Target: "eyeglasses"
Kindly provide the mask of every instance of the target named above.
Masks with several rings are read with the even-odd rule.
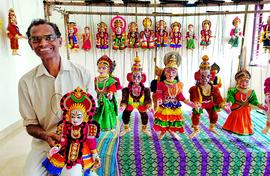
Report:
[[[29,40],[34,43],[40,43],[42,40],[43,39],[49,42],[51,42],[55,41],[58,37],[54,34],[48,34],[50,35],[37,36],[33,36],[29,37]]]

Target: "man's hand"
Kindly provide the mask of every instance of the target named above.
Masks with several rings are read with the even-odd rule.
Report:
[[[61,138],[61,136],[56,134],[57,133],[49,132],[46,134],[46,138],[45,139],[49,146],[52,147],[56,145],[56,144],[60,142]]]

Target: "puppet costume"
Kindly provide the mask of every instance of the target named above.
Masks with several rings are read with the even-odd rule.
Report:
[[[126,40],[126,35],[125,31],[126,27],[126,22],[124,18],[120,16],[115,16],[111,21],[111,26],[113,34],[112,33],[113,43],[113,49],[116,50],[122,50],[126,48],[126,44],[125,46]]]
[[[154,31],[152,29],[152,20],[149,18],[145,18],[143,21],[144,31],[142,31],[140,32],[141,44],[141,48],[144,49],[151,49],[155,48],[155,40],[154,42],[155,36]]]
[[[156,46],[159,47],[167,47],[168,45],[168,32],[165,30],[167,29],[166,22],[163,20],[161,20],[157,22],[157,29],[155,35],[156,33]]]
[[[68,47],[71,49],[75,49],[75,50],[79,48],[78,39],[78,30],[77,26],[75,22],[68,22],[67,29],[68,27]]]
[[[163,69],[156,66],[155,69],[155,71],[156,79],[152,80],[150,86],[150,87],[152,94],[152,98],[154,105],[154,110],[156,110],[157,106],[157,100],[156,96],[157,92],[156,93],[157,89],[157,85],[160,81],[161,76],[163,73]]]
[[[263,134],[267,134],[269,132],[270,128],[270,77],[269,77],[265,79],[264,86],[265,102],[268,108],[266,112],[267,119],[265,128],[262,131]]]
[[[91,49],[91,40],[90,27],[88,26],[87,25],[84,29],[85,33],[82,34],[82,39],[83,43],[82,48],[83,50],[88,51]]]
[[[127,37],[127,47],[130,48],[138,48],[140,45],[140,39],[138,30],[138,26],[137,23],[133,22],[132,22],[128,25],[129,31]]]
[[[120,89],[121,89],[119,79],[113,76],[112,75],[115,65],[111,59],[108,56],[104,55],[102,57],[98,59],[97,63],[98,67],[107,67],[109,71],[102,75],[101,74],[97,77],[95,77],[95,90],[97,93],[98,103],[98,107],[93,119],[99,123],[100,125],[101,130],[106,131],[115,129],[116,122],[116,118],[118,114],[118,108],[117,101],[115,95],[116,91]],[[109,94],[111,94],[111,99],[109,98]]]
[[[9,8],[8,21],[7,33],[9,40],[10,38],[10,46],[12,50],[12,55],[18,55],[17,50],[19,49],[19,45],[18,40],[19,39],[23,37],[21,33],[20,34],[19,29],[17,25],[16,15],[15,14],[14,9],[11,8],[10,10]]]
[[[96,109],[95,102],[92,96],[78,87],[73,91],[68,93],[63,96],[60,102],[61,108],[63,111],[63,121],[59,122],[57,129],[57,134],[61,134],[61,142],[51,149],[49,153],[47,158],[42,162],[43,167],[45,167],[49,174],[57,175],[61,174],[63,168],[66,167],[67,170],[71,170],[76,165],[81,165],[83,170],[78,173],[72,173],[78,175],[89,174],[91,170],[96,169],[97,159],[100,160],[96,152],[97,143],[95,138],[99,136],[99,125],[91,120],[91,119],[94,114]],[[77,113],[82,115],[79,122],[74,120],[76,117]],[[59,151],[52,152],[55,148]]]
[[[192,138],[196,136],[199,132],[200,116],[202,113],[204,108],[206,110],[209,116],[210,124],[209,130],[214,133],[217,133],[214,129],[218,119],[218,115],[217,112],[219,109],[224,107],[225,103],[222,97],[221,96],[218,86],[211,84],[209,79],[210,77],[210,66],[208,61],[209,59],[207,55],[204,55],[202,58],[203,62],[200,65],[200,69],[199,71],[195,73],[195,79],[197,82],[195,86],[193,86],[189,89],[190,97],[190,101],[195,102],[193,103],[198,104],[202,107],[200,108],[193,108],[192,117],[191,116],[192,122],[192,128],[194,129],[192,134],[188,137]]]
[[[220,89],[222,86],[222,82],[220,76],[218,76],[219,70],[220,72],[220,67],[215,63],[214,62],[211,66],[211,68],[210,75],[211,73],[210,79],[210,83],[219,87]]]
[[[175,22],[171,24],[170,41],[171,39],[170,43],[170,47],[173,48],[180,48],[183,46],[181,45],[182,33],[180,32],[181,30],[181,24],[179,22]]]
[[[260,107],[258,108],[263,108],[263,107],[258,101],[255,91],[247,87],[243,88],[241,86],[239,81],[244,81],[248,80],[249,81],[251,77],[250,73],[247,70],[243,69],[238,72],[237,72],[235,76],[235,80],[237,81],[237,86],[233,88],[229,89],[228,93],[227,94],[227,102],[231,102],[231,112],[225,122],[223,126],[223,129],[230,132],[240,135],[250,135],[254,133],[251,118],[250,112],[251,110],[250,104],[256,106]]]
[[[205,48],[211,44],[211,42],[210,38],[214,37],[212,35],[211,26],[211,22],[208,20],[204,20],[202,23],[201,37],[201,41],[200,45],[204,47],[202,48]]]
[[[241,22],[239,18],[238,17],[234,18],[234,19],[232,23],[233,24],[235,28],[231,29],[230,36],[231,37],[228,43],[231,44],[232,47],[238,47],[240,42],[240,37],[242,37],[242,33],[239,27],[239,23]]]
[[[261,35],[262,35],[261,40],[262,43],[263,41],[263,46],[265,49],[266,51],[267,49],[270,54],[270,17],[269,15],[267,22],[267,24],[262,26],[263,31]]]
[[[195,41],[197,38],[193,29],[193,25],[191,24],[188,25],[188,30],[186,34],[187,44],[186,48],[189,49],[195,49]]]
[[[98,27],[98,31],[96,35],[96,48],[101,49],[107,49],[108,47],[108,42],[109,44],[108,38],[109,40],[109,35],[107,31],[107,24],[103,22],[101,22],[97,25]]]
[[[151,107],[152,100],[151,102],[151,100],[150,89],[144,86],[144,82],[146,81],[146,76],[142,71],[142,67],[140,63],[140,59],[137,55],[134,59],[134,63],[131,69],[132,72],[127,74],[127,79],[129,82],[128,87],[123,88],[122,91],[122,99],[119,107],[123,107],[123,113],[122,118],[124,125],[124,129],[121,133],[120,136],[122,136],[126,134],[126,133],[130,131],[129,126],[130,117],[131,113],[134,109],[138,110],[140,114],[142,123],[142,132],[148,135],[151,133],[146,130],[146,129],[148,122],[148,116],[146,111]]]

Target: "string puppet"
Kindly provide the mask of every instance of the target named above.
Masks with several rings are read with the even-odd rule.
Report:
[[[249,82],[251,78],[250,74],[246,69],[242,69],[236,73],[235,78],[236,82],[236,86],[228,90],[227,95],[227,102],[229,103],[231,111],[223,126],[223,129],[232,133],[234,133],[240,135],[250,135],[254,133],[251,118],[250,112],[251,110],[251,105],[257,106],[260,109],[267,111],[267,106],[260,104],[257,98],[255,91],[250,88],[249,87]]]
[[[145,135],[151,136],[150,132],[145,128],[147,128],[148,120],[147,109],[148,111],[151,107],[151,100],[150,89],[144,86],[145,80],[146,82],[146,77],[145,73],[142,72],[142,67],[140,63],[140,59],[137,55],[134,60],[135,63],[133,65],[131,69],[131,73],[127,73],[127,79],[129,83],[128,85],[129,86],[122,89],[122,99],[120,105],[120,111],[123,111],[122,119],[124,124],[124,129],[120,134],[121,137],[130,131],[129,124],[131,113],[135,108],[139,111],[141,118],[142,125],[141,130]]]
[[[106,131],[112,130],[113,132],[115,129],[116,122],[116,118],[118,114],[118,106],[117,101],[115,95],[116,91],[121,89],[121,87],[120,82],[118,78],[113,76],[112,73],[115,67],[115,63],[106,55],[104,55],[98,59],[97,63],[99,75],[95,78],[95,91],[97,92],[98,106],[98,107],[93,119],[99,123],[100,125],[101,130]]]
[[[209,20],[204,20],[202,23],[201,37],[201,41],[200,44],[203,48],[203,49],[210,45],[211,44],[211,40],[210,39],[215,36],[212,36],[211,25],[211,21]]]
[[[154,106],[154,110],[158,109],[157,108],[157,99],[156,97],[157,85],[160,81],[161,76],[163,73],[163,69],[158,67],[159,66],[155,66],[155,73],[156,79],[155,79],[151,81],[150,87],[152,94],[152,98]]]
[[[151,49],[155,48],[155,35],[153,30],[152,29],[152,21],[151,19],[147,17],[148,18],[144,18],[143,22],[144,30],[140,32],[141,44],[141,48],[144,49]]]
[[[218,66],[216,63],[213,63],[211,66],[210,75],[211,73],[210,77],[210,81],[213,85],[217,85],[220,89],[222,86],[222,81],[219,75],[218,74],[220,70],[219,64]]]
[[[60,105],[63,112],[63,120],[59,124],[57,128],[57,134],[61,134],[61,141],[53,147],[50,150],[46,159],[42,163],[43,167],[45,167],[49,174],[55,175],[59,175],[61,173],[65,173],[65,175],[91,175],[96,168],[100,167],[101,163],[97,150],[96,151],[97,145],[96,139],[99,135],[99,125],[95,122],[91,120],[95,112],[96,107],[95,102],[92,96],[81,89],[82,88],[77,87],[74,91],[68,93],[63,96],[60,102]]]
[[[82,39],[83,43],[82,48],[83,50],[88,51],[91,49],[91,37],[90,28],[89,26],[85,26],[84,29],[84,33],[82,35]]]
[[[10,46],[12,51],[12,55],[19,55],[18,53],[19,45],[18,40],[25,37],[20,33],[19,28],[17,25],[17,21],[16,16],[14,11],[15,10],[11,8],[9,9],[8,18],[7,35],[10,40]]]
[[[140,38],[138,30],[138,26],[136,22],[131,22],[128,26],[129,31],[127,37],[127,47],[130,48],[139,48],[140,44]]]
[[[181,57],[178,52],[168,52],[164,57],[164,65],[165,63],[164,73],[161,77],[160,81],[157,85],[157,89],[156,93],[157,103],[158,106],[154,116],[155,117],[154,122],[153,129],[158,132],[160,132],[158,136],[159,139],[162,139],[166,132],[170,132],[175,139],[180,140],[180,138],[176,132],[184,133],[184,118],[182,114],[181,107],[181,101],[190,106],[193,107],[194,104],[185,98],[182,93],[183,87],[183,83],[179,82],[177,71],[178,73],[178,68],[181,62]]]
[[[195,108],[194,109],[193,107],[191,121],[192,119],[192,125],[193,131],[189,138],[192,138],[198,135],[199,132],[200,116],[203,112],[203,108],[207,111],[209,118],[210,122],[209,131],[213,132],[213,133],[217,134],[215,128],[218,118],[218,116],[217,111],[221,108],[222,108],[227,112],[229,111],[227,106],[225,102],[221,96],[218,86],[214,85],[210,82],[210,66],[209,61],[208,63],[209,58],[206,54],[202,57],[202,61],[199,68],[199,71],[195,73],[195,75],[196,85],[192,86],[189,90],[190,96],[190,100],[195,104]]]
[[[101,22],[97,25],[98,27],[98,31],[96,35],[96,48],[101,49],[107,49],[108,47],[109,39],[109,35],[107,31],[107,24],[105,22]]]
[[[264,83],[264,87],[265,101],[266,104],[268,109],[267,108],[266,114],[267,118],[266,125],[262,131],[263,134],[267,134],[269,132],[270,128],[270,77],[266,78],[266,79]]]
[[[265,50],[266,53],[267,49],[270,54],[270,15],[267,20],[267,24],[263,25],[262,29],[261,40],[259,41],[263,42],[263,47]]]
[[[157,22],[156,33],[155,32],[156,36],[156,46],[159,47],[167,47],[168,45],[168,35],[166,23],[164,20],[161,20]]]
[[[182,37],[182,33],[180,32],[181,28],[181,24],[179,22],[175,22],[171,24],[170,40],[170,47],[174,49],[181,48],[182,46],[181,41]]]
[[[195,49],[195,40],[197,40],[197,38],[194,31],[194,27],[193,24],[189,24],[188,26],[188,30],[186,34],[187,45],[186,47],[187,49],[191,49],[191,50]]]
[[[242,33],[240,28],[239,25],[241,21],[240,18],[236,17],[232,20],[234,21],[232,23],[234,27],[235,28],[231,29],[230,36],[231,37],[228,43],[233,47],[238,47],[240,42],[240,38],[242,37]]]
[[[115,16],[111,21],[112,34],[113,42],[113,49],[116,50],[121,50],[125,49],[126,45],[126,31],[125,33],[126,25],[126,21],[123,17],[119,16]]]
[[[75,22],[68,22],[67,26],[68,30],[68,48],[73,49],[71,50],[75,50],[79,49],[78,38],[78,28]]]

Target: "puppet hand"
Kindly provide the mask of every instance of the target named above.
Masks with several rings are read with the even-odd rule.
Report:
[[[113,94],[114,93],[110,92],[107,94],[108,99],[111,100],[112,100]]]
[[[230,103],[226,103],[226,104],[223,109],[224,109],[227,114],[230,114],[231,113],[231,109],[230,106],[231,108],[231,103],[229,102]]]
[[[162,105],[163,101],[162,103],[162,99],[158,99],[157,102],[158,107],[159,106]]]
[[[269,109],[267,105],[266,105],[262,105],[261,109],[265,111],[266,113]]]
[[[54,146],[54,147],[50,149],[49,154],[50,157],[59,152],[60,148],[58,146]]]

